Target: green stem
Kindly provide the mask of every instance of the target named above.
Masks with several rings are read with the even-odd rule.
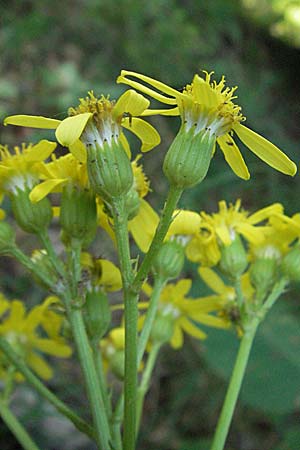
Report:
[[[114,228],[119,256],[122,277],[125,309],[125,369],[124,392],[124,435],[123,439],[124,445],[124,450],[134,450],[136,437],[135,435],[136,425],[136,404],[137,382],[137,321],[138,317],[137,296],[132,294],[133,273],[129,247],[127,221],[124,199],[120,198],[114,198],[112,204],[112,211],[114,222]]]
[[[223,450],[231,422],[243,379],[245,372],[256,331],[260,320],[256,317],[246,329],[242,338],[232,374],[223,406],[214,437],[211,450]]]
[[[111,405],[111,403],[108,394],[108,390],[104,371],[102,357],[99,347],[99,343],[97,342],[98,343],[91,342],[91,346],[92,348],[94,361],[98,376],[100,386],[103,398],[103,400],[106,412],[108,418],[109,420],[112,414]]]
[[[54,269],[61,277],[64,277],[65,273],[65,269],[64,265],[60,259],[58,257],[53,247],[53,245],[49,237],[48,232],[47,230],[41,230],[38,236],[46,251]]]
[[[148,342],[151,331],[156,314],[158,306],[160,295],[165,283],[162,279],[156,277],[154,284],[152,293],[146,315],[142,330],[138,342],[138,368],[141,362]]]
[[[261,308],[261,321],[267,313],[274,304],[275,302],[284,291],[289,281],[284,278],[281,278],[274,286],[270,294],[269,295]]]
[[[51,289],[53,288],[53,280],[44,273],[43,272],[40,267],[36,264],[26,255],[18,248],[17,247],[12,250],[11,251],[11,255],[15,257],[17,261],[21,264],[32,273],[39,279],[47,286]]]
[[[94,363],[91,347],[90,347],[81,312],[80,310],[71,306],[68,301],[68,314],[77,351],[84,378],[92,414],[94,426],[98,444],[102,450],[108,450],[111,448],[110,443],[110,434],[108,421],[104,404],[99,380]]]
[[[142,378],[141,383],[138,389],[137,406],[137,432],[138,432],[140,425],[144,400],[146,394],[149,389],[150,381],[151,377],[155,364],[161,345],[162,344],[155,344],[152,348],[149,354],[145,369]]]
[[[4,403],[0,401],[0,414],[3,420],[21,445],[25,450],[39,450],[39,447],[35,444],[30,436],[23,426],[9,408]]]
[[[112,431],[114,446],[114,450],[122,450],[121,428],[123,418],[124,402],[124,396],[122,392],[119,398],[112,418]]]
[[[179,200],[182,194],[183,190],[175,187],[171,186],[166,200],[160,221],[149,249],[142,263],[134,280],[132,287],[132,292],[138,293],[142,284],[149,272],[151,268],[152,262],[164,239],[171,223],[173,214]]]
[[[4,338],[0,337],[0,348],[3,352],[7,358],[18,370],[24,377],[36,390],[40,394],[50,402],[56,409],[70,420],[75,425],[77,429],[86,434],[92,438],[94,438],[94,432],[92,428],[82,419],[68,407],[45,386],[38,378],[28,367],[25,363],[15,351],[13,348]]]
[[[69,288],[63,294],[64,300],[74,339],[84,379],[94,424],[95,432],[98,444],[102,450],[109,450],[111,442],[109,424],[104,403],[101,387],[94,361],[93,354],[85,327],[81,309],[82,300],[79,296],[78,284],[81,278],[81,267],[80,263],[81,245],[80,240],[72,239],[68,254],[68,272]]]

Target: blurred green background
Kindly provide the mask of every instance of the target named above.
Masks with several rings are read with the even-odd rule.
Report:
[[[117,96],[125,89],[114,82],[122,68],[147,74],[179,89],[191,81],[193,74],[202,70],[215,71],[216,79],[225,74],[229,86],[240,86],[237,93],[249,126],[277,144],[298,164],[300,139],[299,117],[300,93],[299,84],[300,62],[300,0],[151,0],[79,0],[67,1],[45,0],[5,1],[0,1],[0,116],[22,113],[64,118],[69,106],[76,105],[78,97],[86,96],[87,90]],[[233,335],[209,331],[209,339],[202,345],[187,339],[183,352],[175,352],[166,348],[160,358],[146,405],[139,449],[179,450],[208,450],[238,342]],[[298,289],[288,292],[287,299],[276,307],[261,330],[257,339],[226,450],[300,450],[300,342]],[[215,211],[219,200],[234,201],[241,196],[245,207],[254,210],[276,201],[284,203],[287,214],[299,211],[300,175],[292,179],[274,171],[241,146],[252,177],[248,182],[237,179],[224,162],[221,152],[217,152],[207,178],[199,187],[185,193],[180,206],[196,210]],[[26,386],[16,393],[17,412],[33,433],[43,449],[87,450],[92,448],[46,404],[42,402]],[[157,207],[161,208],[166,187],[161,171],[162,158],[178,127],[178,119],[153,118],[152,122],[161,132],[162,144],[143,158],[145,169],[151,181],[153,192],[149,198]],[[41,293],[33,289],[26,275],[9,260],[2,260],[0,271],[2,289],[8,294],[35,301]],[[66,401],[78,405],[82,401],[76,387],[80,376],[67,362],[58,367],[59,375],[51,383],[51,387],[62,395]],[[1,143],[11,146],[45,137],[45,132],[11,127],[1,127]],[[0,431],[0,450],[20,448],[2,425]],[[197,282],[193,292],[196,296],[205,291]],[[194,275],[194,269],[187,266],[187,275]],[[132,141],[133,149],[138,150],[137,142]],[[54,139],[50,131],[46,137]]]

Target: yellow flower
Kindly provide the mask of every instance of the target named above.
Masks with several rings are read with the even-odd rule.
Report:
[[[147,252],[153,239],[157,227],[159,222],[159,216],[148,202],[143,201],[139,213],[134,219],[130,221],[128,226],[129,230],[132,234],[135,241],[141,250],[145,253]],[[197,233],[199,229],[201,220],[200,215],[195,212],[187,210],[176,210],[173,215],[173,220],[168,231],[165,239],[169,240],[175,237],[185,245],[193,235]]]
[[[262,209],[250,215],[247,211],[241,209],[241,201],[237,200],[235,204],[227,205],[225,201],[219,201],[219,212],[210,214],[201,211],[200,215],[202,220],[198,231],[187,245],[186,254],[191,261],[199,263],[205,266],[214,266],[220,261],[221,255],[220,246],[229,246],[234,240],[236,235],[242,235],[246,240],[255,245],[259,245],[264,241],[267,225],[261,226],[256,225],[277,214],[282,214],[283,208],[281,204],[276,203]]]
[[[218,313],[220,317],[222,317],[227,324],[231,324],[237,327],[238,334],[242,334],[242,315],[240,309],[240,305],[238,305],[236,292],[234,288],[225,284],[221,278],[211,269],[207,267],[202,267],[198,269],[198,271],[201,278],[204,282],[214,293],[205,299],[217,302],[220,306]],[[241,289],[245,303],[251,303],[255,293],[254,289],[250,282],[249,273],[244,273],[241,278]],[[244,307],[245,311],[247,311],[247,307]]]
[[[270,217],[264,231],[264,235],[263,240],[255,241],[251,241],[249,248],[251,261],[258,258],[275,259],[280,262],[283,256],[290,251],[290,246],[296,239],[300,237],[300,213],[296,214],[292,217],[289,217],[282,213],[277,213]]]
[[[120,271],[111,261],[103,259],[96,259],[92,257],[92,255],[87,252],[82,252],[80,257],[82,266],[86,270],[90,272],[91,280],[94,285],[103,287],[105,291],[114,291],[118,290],[122,288],[122,280]]]
[[[205,78],[195,75],[191,84],[187,86],[180,92],[150,77],[130,71],[123,70],[117,80],[118,83],[124,83],[152,97],[160,102],[174,107],[170,109],[146,110],[142,115],[158,114],[175,116],[180,114],[184,128],[188,130],[194,127],[196,133],[205,129],[209,131],[215,138],[222,151],[227,162],[236,175],[247,180],[250,176],[246,165],[238,147],[233,138],[235,132],[242,142],[257,156],[273,168],[289,175],[295,175],[297,167],[286,155],[273,144],[247,127],[240,123],[246,119],[241,113],[241,108],[232,101],[236,98],[234,94],[237,87],[231,88],[225,87],[225,77],[223,76],[219,83],[211,80],[212,73],[204,72]],[[149,87],[135,80],[140,80],[155,89]]]
[[[52,161],[48,163],[42,163],[37,166],[39,177],[42,181],[41,183],[34,187],[30,194],[30,201],[37,202],[46,196],[51,192],[60,192],[65,184],[71,184],[84,190],[89,189],[89,184],[86,164],[79,162],[72,154],[68,154],[57,159],[53,153],[52,157]]]
[[[102,95],[99,99],[94,96],[93,92],[89,92],[88,97],[80,99],[80,103],[78,107],[69,109],[69,117],[61,121],[40,116],[18,115],[7,117],[4,122],[5,125],[9,124],[36,128],[55,129],[57,140],[63,145],[68,147],[75,157],[82,161],[86,161],[86,147],[82,144],[97,143],[101,148],[105,142],[109,144],[120,140],[125,150],[130,154],[129,145],[123,133],[122,128],[128,129],[141,139],[142,143],[141,151],[148,151],[160,143],[160,137],[156,130],[148,123],[138,117],[146,110],[149,105],[149,101],[131,89],[120,96],[120,97],[115,103]]]
[[[35,145],[30,144],[28,145],[22,144],[21,148],[17,147],[14,148],[14,154],[11,153],[6,146],[0,145],[0,194],[3,193],[10,194],[8,193],[16,194],[18,190],[31,189],[38,181],[38,173],[37,164],[48,158],[55,148],[56,147],[56,143],[44,140]]]
[[[198,325],[201,324],[218,328],[226,328],[227,324],[224,320],[209,313],[218,311],[223,304],[217,298],[190,298],[186,296],[191,288],[191,280],[187,279],[183,279],[175,284],[168,284],[163,290],[159,301],[158,314],[171,321],[173,325],[173,333],[170,342],[171,346],[176,349],[182,347],[184,332],[195,338],[202,339],[206,339],[206,333],[201,330]],[[151,296],[152,289],[147,285],[144,290]]]
[[[0,335],[6,339],[13,347],[16,352],[23,358],[30,368],[36,372],[40,377],[47,380],[51,378],[53,374],[52,369],[40,354],[43,353],[59,357],[69,357],[71,354],[71,348],[67,345],[59,334],[61,329],[62,318],[52,311],[47,310],[49,306],[55,300],[51,297],[45,300],[43,304],[32,308],[27,314],[24,304],[18,300],[14,300],[10,303],[9,308],[1,322],[0,327]],[[49,337],[42,336],[41,327]]]

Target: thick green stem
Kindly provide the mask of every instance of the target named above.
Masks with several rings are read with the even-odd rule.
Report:
[[[129,247],[127,223],[127,215],[125,209],[124,198],[114,198],[112,208],[114,223],[114,228],[119,256],[123,285],[125,312],[125,369],[124,392],[124,450],[134,450],[135,446],[136,412],[137,374],[137,321],[138,317],[137,296],[132,294],[133,273]]]
[[[155,344],[152,348],[149,354],[145,369],[142,378],[141,383],[138,389],[137,406],[137,432],[139,430],[145,396],[149,388],[151,376],[154,368],[155,364],[161,345],[162,344]]]
[[[183,190],[171,186],[166,200],[160,221],[149,249],[139,269],[134,281],[132,288],[132,292],[138,293],[143,282],[150,271],[153,260],[163,241],[166,235],[172,220],[173,213],[182,194]]]
[[[156,314],[160,296],[162,290],[165,284],[165,282],[159,278],[156,278],[154,284],[152,294],[150,299],[149,304],[143,326],[138,342],[138,367],[142,360],[149,338],[153,324]]]
[[[65,416],[71,421],[72,421],[76,428],[86,434],[92,438],[94,438],[94,431],[90,426],[68,407],[46,387],[28,367],[25,363],[15,351],[13,348],[4,338],[0,337],[0,347],[1,351],[5,354],[7,358],[17,369],[24,377],[36,390],[40,394],[45,398],[61,413]]]
[[[110,450],[111,444],[109,426],[100,385],[93,359],[92,351],[88,339],[83,320],[81,311],[77,308],[69,307],[68,314],[72,329],[73,335],[77,349],[78,355],[84,378],[92,414],[98,444],[102,450]]]
[[[35,444],[30,436],[23,426],[16,417],[7,406],[7,405],[0,401],[0,414],[3,420],[21,445],[23,449],[28,450],[39,450],[39,447]]]
[[[223,450],[235,408],[238,397],[245,372],[256,331],[259,323],[259,318],[254,318],[247,328],[241,340],[239,349],[230,381],[225,399],[212,444],[211,450]]]

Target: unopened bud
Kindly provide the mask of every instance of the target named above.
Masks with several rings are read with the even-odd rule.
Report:
[[[162,244],[162,245],[153,261],[152,269],[155,275],[156,275],[165,281],[176,278],[178,277],[183,268],[185,257],[184,249],[181,244],[175,241],[168,241]]]
[[[239,235],[235,235],[234,239],[232,241],[229,245],[222,245],[220,249],[221,251],[220,268],[224,273],[224,274],[233,279],[243,274],[246,269],[248,265],[247,254],[245,250],[244,246]]]

